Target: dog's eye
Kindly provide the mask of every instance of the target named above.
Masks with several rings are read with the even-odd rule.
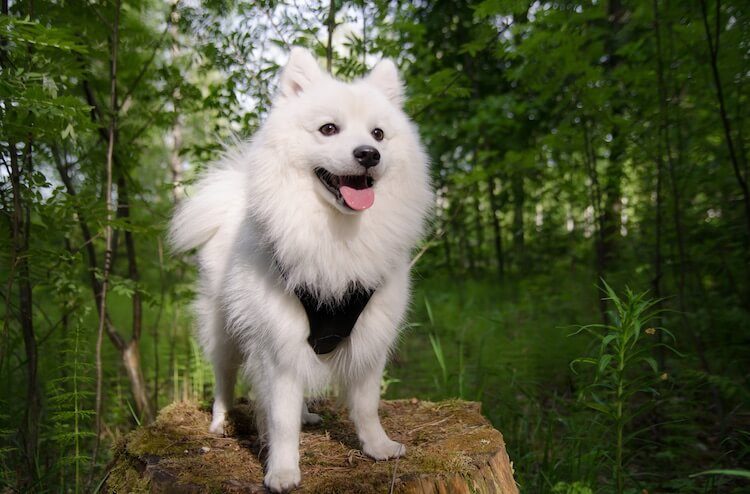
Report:
[[[335,124],[331,123],[327,123],[325,124],[319,128],[319,130],[323,135],[327,136],[331,136],[337,134],[338,134],[339,130],[337,126]]]
[[[371,131],[371,135],[373,136],[376,141],[382,141],[384,137],[384,132],[381,128],[376,128]]]

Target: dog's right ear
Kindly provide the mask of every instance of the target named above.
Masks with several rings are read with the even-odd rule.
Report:
[[[321,69],[311,52],[306,49],[299,47],[293,47],[290,53],[290,56],[281,76],[280,85],[281,94],[285,97],[290,98],[294,97],[305,91],[313,82],[321,76]]]

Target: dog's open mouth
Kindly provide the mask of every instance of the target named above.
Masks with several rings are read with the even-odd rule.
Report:
[[[370,208],[374,202],[374,191],[373,187],[374,181],[372,177],[366,174],[358,175],[335,175],[322,168],[316,168],[315,173],[326,188],[332,193],[339,203],[355,211],[361,211]]]

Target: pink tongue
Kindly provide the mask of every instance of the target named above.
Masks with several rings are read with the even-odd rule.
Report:
[[[356,189],[345,185],[341,185],[339,190],[344,200],[349,207],[355,210],[361,211],[370,208],[374,202],[374,191],[372,187],[361,189]]]

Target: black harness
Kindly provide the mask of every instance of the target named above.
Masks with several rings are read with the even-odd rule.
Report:
[[[321,304],[317,297],[309,290],[303,286],[295,288],[294,293],[304,307],[309,323],[309,330],[308,343],[317,355],[327,354],[335,350],[339,343],[350,335],[360,315],[368,303],[375,290],[371,289],[366,289],[359,285],[354,286],[342,299],[334,305],[328,304]],[[286,272],[277,260],[273,261],[280,274],[282,279],[287,280]]]
[[[317,298],[307,289],[297,287],[294,292],[302,304],[307,314],[310,330],[307,342],[317,354],[327,354],[333,351],[341,341],[350,336],[355,324],[374,292],[374,289],[366,289],[359,287],[347,293],[344,299],[332,306],[325,304],[320,304]]]

